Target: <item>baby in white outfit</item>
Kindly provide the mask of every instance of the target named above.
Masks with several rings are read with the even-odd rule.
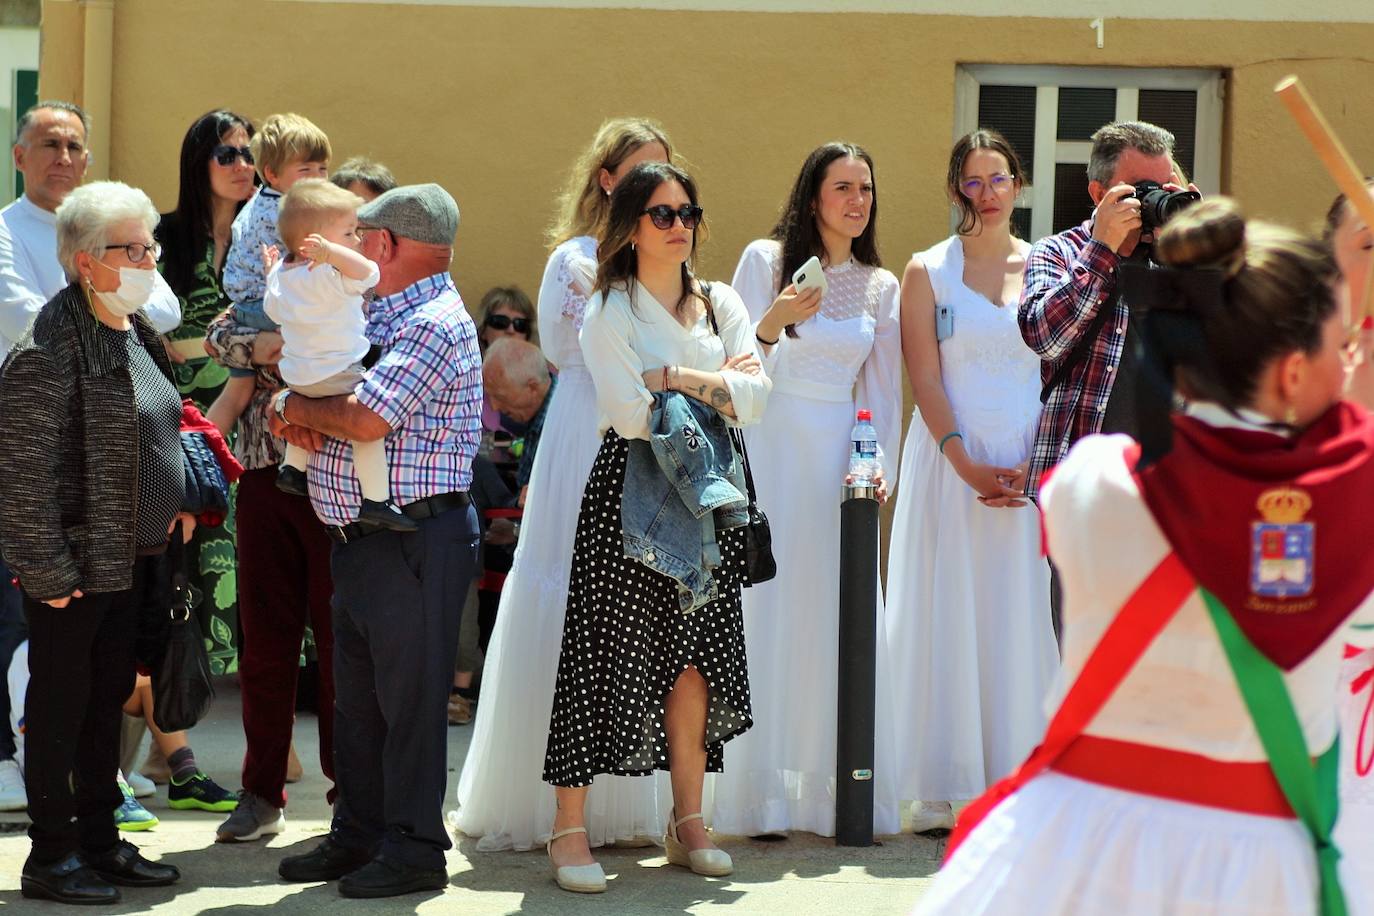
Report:
[[[280,326],[284,342],[278,369],[293,394],[320,398],[353,393],[363,377],[362,361],[369,349],[362,295],[380,281],[379,267],[360,252],[356,210],[364,202],[356,195],[321,179],[298,181],[282,199],[277,226],[287,251],[287,259],[278,263],[276,252],[265,252],[269,265],[264,302],[265,314]],[[358,520],[401,531],[415,531],[418,526],[391,502],[388,466],[383,439],[352,442],[354,463],[363,494]],[[276,485],[284,491],[306,496],[307,451],[289,443]]]

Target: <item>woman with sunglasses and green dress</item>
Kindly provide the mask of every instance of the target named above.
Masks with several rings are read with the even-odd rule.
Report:
[[[197,118],[185,135],[181,148],[179,190],[176,208],[163,216],[156,233],[164,249],[159,269],[181,302],[183,323],[166,337],[179,393],[192,399],[200,410],[207,411],[228,378],[228,370],[209,358],[203,344],[208,324],[230,304],[219,284],[235,215],[255,190],[256,178],[249,142],[255,130],[247,118],[220,108]],[[236,670],[237,594],[233,511],[223,526],[199,528],[187,551],[188,572],[202,626],[211,643],[210,660],[213,673],[227,673]]]

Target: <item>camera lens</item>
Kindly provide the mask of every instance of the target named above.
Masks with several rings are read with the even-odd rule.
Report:
[[[1142,229],[1148,231],[1161,227],[1181,211],[1201,200],[1201,195],[1192,191],[1169,191],[1153,181],[1135,184],[1135,196],[1141,203]]]

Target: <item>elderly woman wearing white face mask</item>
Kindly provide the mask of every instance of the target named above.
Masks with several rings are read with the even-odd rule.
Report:
[[[121,705],[135,683],[135,638],[140,610],[160,600],[168,571],[162,559],[171,529],[182,516],[184,481],[179,432],[181,405],[160,338],[140,311],[153,290],[157,252],[152,233],[159,217],[145,193],[116,182],[96,182],[74,190],[56,211],[57,252],[70,284],[45,305],[24,337],[10,350],[0,382],[0,546],[21,587],[30,628],[25,767],[33,848],[22,872],[22,894],[72,903],[113,903],[120,898],[114,885],[145,886],[172,884],[180,877],[176,867],[149,862],[117,835],[111,813],[123,800],[114,775],[118,765]]]

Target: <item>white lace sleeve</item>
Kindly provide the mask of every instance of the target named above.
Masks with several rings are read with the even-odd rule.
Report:
[[[576,245],[567,242],[554,251],[546,266],[540,289],[537,308],[541,347],[547,359],[555,365],[562,364],[567,352],[576,348],[595,274],[595,262],[586,257]]]

